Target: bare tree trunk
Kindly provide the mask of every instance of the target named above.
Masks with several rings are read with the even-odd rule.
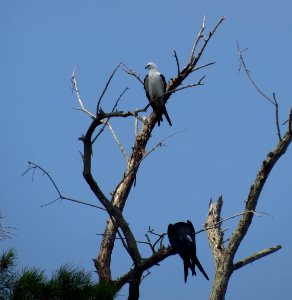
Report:
[[[131,280],[129,284],[129,293],[128,300],[138,300],[139,298],[140,293],[139,290],[141,282],[142,274],[143,274],[143,270],[139,270],[135,271]]]
[[[111,199],[111,204],[116,207],[122,212],[131,189],[136,178],[136,174],[147,150],[145,150],[153,129],[157,121],[155,113],[152,113],[150,117],[146,122],[144,121],[141,131],[136,137],[131,156],[126,169],[124,173],[124,177],[118,185]],[[164,98],[165,103],[169,99],[172,94],[181,89],[192,87],[203,84],[202,80],[206,77],[204,76],[196,83],[180,88],[178,88],[186,78],[196,70],[196,67],[207,45],[213,35],[224,19],[223,16],[206,38],[203,34],[205,27],[205,18],[200,31],[193,45],[188,64],[180,71],[178,59],[176,55],[175,56],[177,64],[178,74],[169,81]],[[95,261],[95,265],[99,276],[100,282],[109,282],[112,280],[110,267],[112,251],[114,247],[115,239],[117,233],[118,227],[113,225],[113,219],[110,217],[107,222],[103,236],[97,259]],[[128,70],[128,74],[136,76],[142,84],[142,82],[133,70]],[[204,42],[196,54],[199,41],[203,41]],[[214,63],[210,63],[198,68],[203,68]],[[134,112],[129,115],[133,116]]]
[[[224,300],[229,280],[233,272],[254,261],[281,249],[281,246],[275,246],[258,252],[239,262],[234,263],[234,257],[238,249],[252,222],[260,195],[266,181],[270,173],[280,157],[284,155],[292,140],[292,132],[291,130],[292,116],[290,113],[290,117],[287,131],[284,137],[281,137],[278,144],[274,150],[269,152],[260,169],[251,187],[246,201],[245,202],[245,208],[236,229],[233,232],[226,247],[224,246],[223,237],[224,234],[221,228],[221,225],[223,221],[221,217],[221,211],[223,204],[223,199],[221,195],[216,202],[210,202],[208,215],[205,226],[208,230],[208,239],[213,254],[215,265],[215,277],[211,292],[210,299],[213,300]]]
[[[224,300],[228,285],[229,280],[232,273],[231,270],[232,270],[232,266],[231,266],[229,261],[227,260],[226,262],[222,261],[222,264],[216,266],[216,272],[211,292],[210,299],[211,300]]]

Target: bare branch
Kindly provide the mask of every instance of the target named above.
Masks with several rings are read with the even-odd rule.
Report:
[[[206,19],[204,15],[203,20],[199,33],[198,33],[192,48],[189,60],[189,64],[191,65],[193,63],[194,59],[194,54],[199,42],[203,37],[203,33],[205,29],[205,21]]]
[[[261,90],[256,83],[252,77],[251,74],[250,70],[247,67],[244,59],[242,54],[246,49],[242,51],[239,46],[238,42],[237,41],[237,47],[239,56],[240,64],[239,70],[242,65],[244,68],[245,72],[247,75],[250,81],[257,91],[267,100],[272,104],[275,105],[274,101]]]
[[[76,67],[75,67],[72,74],[71,81],[73,85],[73,87],[72,89],[75,93],[78,101],[81,108],[77,110],[80,110],[87,114],[93,119],[96,117],[91,113],[91,112],[87,110],[83,104],[83,102],[80,96],[79,90],[75,73],[76,69]]]
[[[164,237],[168,234],[164,233],[160,234],[154,232],[154,229],[151,229],[149,225],[149,228],[148,233],[157,237],[158,237],[154,243],[152,243],[147,233],[145,236],[146,236],[149,243],[151,244],[152,248],[151,248],[154,254],[156,252],[155,247],[160,241],[160,244],[159,249],[164,246],[162,244]]]
[[[140,244],[144,244],[149,245],[149,242],[136,240],[136,243]],[[115,237],[115,240],[126,240],[125,237],[120,238],[122,237]],[[95,234],[98,236],[105,236],[105,234],[97,233],[99,234]]]
[[[31,170],[33,173],[33,177],[36,170],[40,170],[49,180],[53,185],[54,189],[56,190],[58,194],[58,198],[57,198],[52,201],[51,201],[48,203],[41,205],[41,207],[44,207],[52,204],[59,200],[65,200],[79,204],[86,205],[84,206],[89,206],[95,208],[106,211],[105,210],[105,208],[92,204],[82,201],[70,198],[62,195],[60,190],[55,182],[51,176],[47,171],[37,164],[30,161],[28,161],[28,165],[27,169],[22,175],[22,176],[27,175]]]
[[[142,122],[142,118],[138,115],[139,112],[143,112],[147,111],[147,110],[150,105],[151,104],[147,104],[144,108],[133,111],[123,112],[125,111],[115,111],[118,104],[122,96],[128,89],[127,87],[121,94],[115,104],[111,112],[112,113],[102,113],[102,117],[105,119],[115,117],[127,117],[132,116],[139,119]],[[97,118],[96,117],[96,116],[86,109],[84,105],[80,95],[75,72],[76,72],[76,68],[74,68],[71,79],[73,86],[72,90],[76,93],[76,96],[80,106],[80,108],[74,108],[75,110],[79,110],[85,113],[91,117],[93,119]],[[120,65],[118,65],[111,75],[111,76],[107,83],[105,88],[102,93],[102,94],[99,99],[101,101],[105,93],[114,74],[117,70]],[[99,101],[98,107],[100,107],[100,103]],[[103,128],[100,133],[105,129]]]
[[[182,129],[184,130],[180,130],[162,139],[152,148],[147,152],[146,152],[145,148],[142,155],[142,157],[133,168],[129,169],[128,173],[126,174],[120,183],[120,184],[129,176],[134,172],[135,172],[140,165],[143,160],[147,157],[159,147],[161,147],[165,145],[162,143],[166,142],[164,141],[170,138],[187,130],[188,129]]]
[[[139,269],[144,271],[149,269],[154,266],[157,265],[166,258],[171,255],[174,255],[176,252],[171,248],[173,247],[166,247],[168,248],[163,247],[158,251],[150,257],[142,260],[140,266],[138,267]],[[115,283],[119,288],[123,286],[125,283],[129,283],[132,278],[135,271],[135,269],[131,269],[130,271],[119,278],[115,281]]]
[[[107,125],[109,129],[112,134],[114,139],[121,151],[125,158],[128,164],[129,160],[129,159],[124,148],[118,139],[110,123],[108,122],[107,121]]]
[[[59,195],[59,197],[61,197],[61,193],[59,189],[54,181],[48,172],[44,169],[38,165],[30,161],[28,161],[28,165],[27,169],[23,174],[22,172],[21,176],[27,175],[29,171],[33,170],[33,175],[35,171],[36,170],[38,169],[43,172],[43,174],[47,176],[53,185]]]
[[[264,97],[269,102],[274,105],[275,109],[276,124],[277,132],[278,137],[281,142],[281,140],[282,138],[279,123],[279,108],[278,103],[275,96],[275,94],[274,92],[272,98],[266,95],[262,90],[257,84],[253,78],[249,69],[248,69],[242,54],[245,50],[241,51],[239,45],[237,41],[237,46],[240,62],[239,69],[240,71],[242,65],[244,69],[246,74],[247,75],[249,80],[260,95]]]
[[[164,237],[168,234],[164,233],[162,235],[161,233],[158,239],[157,239],[153,245],[154,248],[160,241],[160,245],[159,248],[160,250],[163,246],[163,243],[162,245]]]
[[[205,64],[201,66],[195,67],[193,70],[193,72],[206,67],[216,64],[216,62],[211,62],[206,64]]]
[[[214,28],[209,33],[208,37],[204,39],[203,43],[196,56],[195,57],[195,52],[198,46],[199,42],[203,37],[203,34],[202,34],[205,29],[205,19],[204,17],[203,23],[199,32],[192,48],[190,58],[188,63],[180,73],[169,81],[166,91],[168,92],[169,91],[176,90],[189,75],[196,70],[197,63],[199,62],[202,55],[207,45],[217,29],[221,24],[224,21],[225,17],[222,17],[218,22]],[[165,98],[164,96],[164,101],[167,102],[171,95],[171,92],[170,94],[166,94]],[[206,66],[212,64],[214,63],[209,63],[211,64],[206,64]]]
[[[141,79],[139,75],[132,69],[129,68],[124,64],[121,65],[124,67],[123,69],[127,74],[132,76],[135,77],[144,87],[144,81],[142,80]]]
[[[213,30],[209,32],[209,34],[207,38],[204,38],[204,42],[199,52],[196,57],[194,55],[197,45],[200,39],[203,37],[202,34],[204,30],[205,22],[205,16],[203,22],[201,29],[199,33],[196,41],[193,48],[191,55],[193,55],[193,57],[190,57],[190,61],[189,64],[192,65],[192,69],[194,69],[197,63],[201,57],[208,43],[212,37],[215,33],[218,28],[225,19],[225,17],[222,17],[215,26]]]
[[[145,275],[144,273],[141,279],[142,282],[147,276],[148,276],[152,273],[147,269],[145,272],[147,273]]]
[[[257,260],[275,252],[281,249],[282,247],[281,245],[278,245],[265,249],[253,254],[250,256],[238,262],[233,265],[233,271],[234,271],[251,263]]]
[[[225,222],[231,219],[236,218],[248,213],[252,213],[258,217],[260,217],[260,213],[261,214],[267,215],[273,218],[273,216],[265,212],[255,211],[245,211],[243,212],[234,214],[228,217],[220,219],[217,223],[214,223],[214,224],[210,226],[206,226],[207,225],[205,223],[204,225],[205,227],[203,229],[196,231],[195,235],[196,234],[199,234],[208,230],[213,229],[219,226]],[[222,231],[223,233],[223,230]]]
[[[167,95],[174,94],[176,92],[189,88],[197,86],[200,86],[204,84],[202,81],[203,81],[206,76],[205,74],[198,82],[184,86],[180,88],[178,88],[171,90],[167,91],[164,95],[160,96],[163,97]]]
[[[103,124],[102,128],[100,130],[92,141],[92,145],[96,140],[101,134],[103,132],[105,127],[112,116],[112,114],[115,110],[121,98],[128,89],[129,88],[125,88],[121,94],[120,94],[113,107],[111,112],[105,122],[101,121]],[[105,114],[100,112],[99,115],[101,118],[105,118]],[[111,77],[112,79],[114,72]],[[116,71],[115,69],[114,73]],[[110,82],[106,83],[109,84],[109,83]]]
[[[126,239],[127,243],[127,249],[134,263],[138,264],[141,259],[141,257],[136,244],[135,239],[131,230],[130,229],[128,224],[124,218],[120,209],[110,201],[106,197],[93,177],[91,172],[92,152],[92,144],[93,146],[92,136],[96,128],[101,124],[99,119],[93,120],[86,133],[82,140],[84,144],[84,153],[83,160],[84,164],[83,173],[84,178],[95,195],[109,214],[111,221],[111,225],[117,225],[114,228],[115,233],[117,232],[117,228],[120,227]],[[107,277],[111,275],[107,273]],[[116,221],[114,223],[112,218]],[[119,98],[124,94],[122,93]],[[108,277],[107,280],[111,280]],[[119,99],[118,99],[116,103],[117,104]]]
[[[114,70],[110,76],[106,84],[104,89],[101,94],[97,103],[96,115],[98,115],[100,111],[100,106],[102,99],[105,94],[112,79],[114,75],[118,69],[121,65],[121,62]]]
[[[147,242],[151,249],[153,254],[155,253],[155,249],[154,246],[153,246],[151,241],[147,233],[146,232],[145,236],[147,240]]]
[[[271,171],[278,160],[286,151],[290,144],[292,140],[292,136],[290,131],[288,130],[285,135],[273,151],[268,154],[267,157],[263,162],[261,168],[258,173],[254,182],[250,189],[250,191],[246,202],[245,209],[246,212],[253,211],[256,209],[257,203],[262,190],[267,179]],[[228,246],[228,250],[233,258],[241,242],[248,230],[253,218],[253,213],[246,213],[241,217],[240,221],[231,238]]]
[[[158,121],[155,112],[142,122],[142,126],[140,131],[136,136],[127,167],[123,173],[123,177],[112,194],[111,202],[112,206],[122,212],[125,206],[128,195],[135,182],[137,171],[143,159],[158,147],[163,145],[163,140],[147,153],[145,150],[153,129]],[[96,266],[100,282],[107,282],[111,281],[111,269],[110,271],[111,257],[117,232],[112,220],[108,220],[100,248],[100,252],[96,261]],[[122,230],[124,235],[127,240],[127,245],[132,242],[134,243],[132,248],[131,256],[134,262],[134,269],[125,276],[123,282],[130,282],[130,293],[129,298],[137,299],[139,290],[139,286],[142,275],[145,269],[144,259],[139,261],[139,258],[135,257],[135,241],[131,235],[131,231],[127,234],[125,224],[116,223]],[[222,22],[224,18],[217,23],[214,29],[210,32],[208,37],[204,40],[202,45],[192,63],[187,65],[177,76],[171,79],[167,86],[166,93],[172,91],[165,95],[164,102],[168,100],[173,92],[180,90],[179,87],[186,78],[195,70],[203,52],[215,31]],[[82,139],[85,145],[84,149],[84,177],[95,194],[99,199],[99,194],[98,185],[94,180],[90,171],[91,166],[92,144],[91,138],[89,138],[92,134],[96,127],[102,124],[100,115],[99,120],[95,120],[89,128],[87,133]],[[143,85],[143,82],[136,72],[123,65],[125,72],[134,77]],[[137,110],[136,114],[124,112],[112,112],[109,117],[137,116]],[[161,249],[150,257],[152,259],[156,258],[163,250],[162,241],[164,236],[158,238],[157,246],[160,242]],[[105,113],[101,116],[105,119]],[[202,84],[203,77],[199,83]],[[104,204],[108,205],[107,200]]]
[[[277,102],[275,93],[273,93],[273,98],[275,105],[276,122],[277,132],[279,140],[283,139],[282,138],[280,129],[279,120],[279,107],[278,102]]]
[[[180,67],[178,57],[176,52],[174,49],[174,56],[176,61],[177,69],[177,73],[179,76],[180,72]]]

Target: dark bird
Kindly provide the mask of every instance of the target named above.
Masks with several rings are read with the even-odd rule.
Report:
[[[209,280],[208,276],[203,268],[196,255],[195,230],[192,223],[188,220],[187,222],[180,222],[173,224],[169,224],[168,229],[168,236],[170,243],[173,248],[180,256],[183,260],[184,264],[184,279],[186,283],[188,274],[188,267],[192,271],[192,275],[196,275],[195,266],[197,265],[198,269],[200,270],[207,280]]]
[[[146,95],[151,105],[157,116],[158,122],[158,127],[163,120],[162,115],[166,115],[165,116],[170,126],[172,126],[172,124],[168,114],[165,106],[164,95],[166,91],[166,84],[165,77],[159,71],[156,65],[152,61],[146,65],[145,69],[148,69],[148,73],[144,80],[144,88],[146,92]]]

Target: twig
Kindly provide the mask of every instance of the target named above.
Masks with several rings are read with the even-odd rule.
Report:
[[[93,119],[95,119],[95,117],[91,112],[87,110],[83,104],[83,102],[80,96],[79,90],[75,73],[76,69],[76,67],[75,67],[72,74],[71,81],[73,85],[73,86],[72,90],[75,91],[76,96],[78,101],[81,108],[77,110],[80,110],[87,114]]]
[[[136,240],[136,243],[149,245],[149,243],[148,242]],[[119,237],[115,237],[116,240],[127,240],[123,237],[121,238]],[[99,236],[104,236],[107,234],[103,234],[99,233],[95,235]]]
[[[160,241],[160,245],[159,249],[164,246],[162,244],[164,237],[168,234],[164,233],[160,234],[154,232],[154,229],[151,229],[149,225],[148,233],[149,233],[158,237],[158,238],[153,244],[151,241],[147,233],[145,235],[147,239],[151,246],[151,248],[154,254],[156,252],[155,247]]]
[[[246,74],[247,75],[249,80],[259,94],[262,96],[275,107],[275,116],[276,122],[277,134],[280,142],[282,139],[282,137],[280,129],[279,120],[279,108],[278,103],[275,96],[275,93],[273,93],[273,98],[267,96],[257,84],[253,78],[249,69],[248,69],[242,54],[245,50],[240,50],[239,44],[237,41],[237,48],[239,56],[240,63],[239,68],[240,71],[242,65],[244,69]]]
[[[164,245],[162,244],[164,239],[164,237],[168,234],[164,233],[160,235],[160,236],[153,245],[155,247],[158,243],[159,241],[160,243],[160,247],[158,248],[160,248]]]
[[[177,73],[179,76],[180,72],[180,67],[178,57],[176,52],[174,49],[174,56],[176,61],[177,69]]]
[[[278,137],[281,142],[281,140],[282,139],[279,123],[279,107],[278,102],[277,102],[275,93],[273,93],[273,98],[275,105],[276,122],[277,130]]]
[[[274,217],[270,214],[265,212],[257,211],[245,211],[243,212],[234,214],[234,215],[221,219],[220,221],[215,223],[211,226],[207,227],[204,227],[203,229],[196,231],[195,235],[196,234],[198,234],[208,230],[213,229],[219,226],[226,221],[227,221],[234,218],[241,216],[248,213],[251,213],[257,216],[258,217],[260,217],[260,214],[263,214],[269,216],[274,219]]]
[[[133,111],[123,112],[125,111],[113,111],[116,109],[117,103],[128,88],[126,88],[122,93],[119,98],[111,113],[103,113],[102,117],[106,118],[119,117],[127,117],[132,116],[137,118],[142,121],[142,119],[138,114],[139,112],[143,112],[147,111],[147,110],[150,105],[151,104],[147,104],[144,108]],[[77,82],[76,73],[75,75],[76,68],[74,68],[71,79],[73,86],[72,90],[76,93],[76,96],[80,106],[80,108],[73,108],[73,109],[81,111],[85,113],[91,117],[93,119],[97,118],[96,117],[96,116],[86,109],[81,98]],[[120,65],[114,70],[114,71],[107,83],[102,95],[101,95],[99,100],[101,101],[102,98],[109,84],[109,83],[113,76],[115,72]]]
[[[108,122],[107,121],[107,125],[109,129],[112,134],[114,139],[121,151],[125,158],[128,164],[129,160],[129,159],[124,148],[118,139],[117,136],[114,131],[110,123]]]
[[[128,89],[129,88],[125,88],[121,94],[119,96],[114,105],[110,114],[108,114],[108,119],[107,117],[106,121],[102,121],[103,125],[102,127],[95,137],[93,138],[92,143],[92,145],[101,134],[104,130],[105,126],[107,126],[107,124],[110,119],[113,115],[112,114],[115,110],[120,100],[123,95]],[[105,116],[105,114],[102,114],[103,119]]]
[[[33,172],[33,176],[36,170],[38,170],[42,171],[44,175],[46,175],[49,180],[53,185],[58,194],[58,198],[57,198],[52,201],[45,204],[41,205],[41,207],[44,207],[54,203],[59,200],[65,200],[76,203],[81,204],[87,206],[93,207],[105,211],[105,208],[92,204],[82,201],[73,199],[62,195],[57,185],[53,179],[47,171],[40,166],[30,161],[28,161],[28,167],[26,171],[25,171],[21,176],[27,175],[31,170]]]
[[[256,90],[267,100],[272,104],[275,105],[274,101],[261,90],[253,79],[250,71],[247,67],[244,59],[242,54],[246,49],[241,51],[238,43],[237,41],[237,46],[240,62],[240,66],[242,65],[244,68],[245,72],[247,75],[250,81]],[[240,70],[240,67],[239,68]]]
[[[203,33],[205,24],[204,25],[205,20],[205,16],[204,18],[202,26],[195,43],[193,52],[191,53],[193,56],[193,57],[190,57],[190,63],[194,69],[196,65],[199,60],[212,36],[214,35],[217,29],[225,19],[224,15],[218,22],[215,26],[213,30],[209,32],[209,33],[208,37],[204,39],[204,43],[196,57],[194,57],[194,55],[195,50],[200,39],[203,37],[202,34]]]
[[[134,70],[129,68],[124,64],[121,65],[124,67],[123,69],[127,74],[132,76],[135,77],[144,87],[144,81],[142,80],[141,79],[139,75],[137,75],[137,74]]]
[[[199,32],[196,38],[192,48],[189,60],[187,64],[176,77],[170,79],[167,86],[167,91],[175,91],[190,74],[196,70],[203,67],[196,67],[198,62],[199,62],[202,55],[209,42],[216,31],[223,21],[224,21],[225,17],[221,17],[221,18],[217,23],[213,29],[214,30],[211,30],[206,38],[204,38],[202,45],[198,51],[198,55],[194,55],[199,42],[203,37],[203,32],[205,28],[205,19],[204,17],[203,23]],[[171,93],[165,95],[164,100],[165,104],[167,102],[171,95]],[[205,66],[213,64],[214,63],[209,63],[211,64],[206,64]]]
[[[206,76],[205,74],[198,82],[191,84],[178,88],[171,90],[167,91],[166,93],[161,96],[162,97],[166,96],[167,95],[172,94],[179,91],[189,88],[193,87],[198,86],[204,85],[204,83],[202,83],[202,82]]]
[[[184,130],[180,130],[166,137],[161,140],[151,149],[145,154],[144,155],[132,169],[128,172],[126,176],[124,176],[122,180],[118,185],[119,186],[123,180],[131,174],[137,168],[138,168],[142,161],[149,155],[159,147],[161,147],[163,146],[163,142],[168,139],[187,130],[188,129],[182,129]]]
[[[110,76],[106,84],[104,89],[101,94],[98,101],[97,106],[97,107],[96,113],[97,117],[100,111],[100,106],[102,99],[105,94],[110,83],[114,75],[118,69],[121,65],[121,62],[114,70]]]
[[[147,242],[151,249],[153,254],[156,252],[154,246],[153,246],[151,241],[147,233],[146,232],[145,236],[147,240]]]
[[[150,104],[147,104],[144,108],[140,109],[136,109],[135,111],[117,111],[117,110],[113,112],[107,113],[103,112],[102,115],[98,116],[100,117],[100,119],[114,118],[119,117],[123,118],[130,117],[138,118],[142,123],[143,121],[142,117],[141,117],[137,114],[141,112],[146,112]],[[78,110],[82,110],[80,109],[75,109]]]
[[[131,253],[127,244],[126,243],[126,238],[123,238],[123,237],[116,222],[116,221],[112,215],[110,215],[110,219],[111,219],[113,223],[116,228],[116,231],[124,247],[130,256],[131,258]]]
[[[192,70],[195,71],[196,71],[203,68],[216,64],[216,62],[212,62],[205,64],[198,67],[196,67]]]
[[[148,276],[152,273],[147,269],[145,272],[147,273],[145,275],[144,273],[141,279],[142,282],[147,276]]]
[[[203,20],[199,33],[198,33],[192,48],[189,60],[189,64],[191,65],[193,63],[194,59],[194,55],[196,48],[198,44],[201,39],[202,37],[203,39],[203,33],[205,29],[205,21],[206,19],[204,15]]]

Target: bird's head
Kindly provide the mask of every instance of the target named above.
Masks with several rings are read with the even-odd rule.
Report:
[[[145,69],[152,70],[153,69],[157,69],[157,67],[155,63],[151,62],[150,62],[146,65]]]

